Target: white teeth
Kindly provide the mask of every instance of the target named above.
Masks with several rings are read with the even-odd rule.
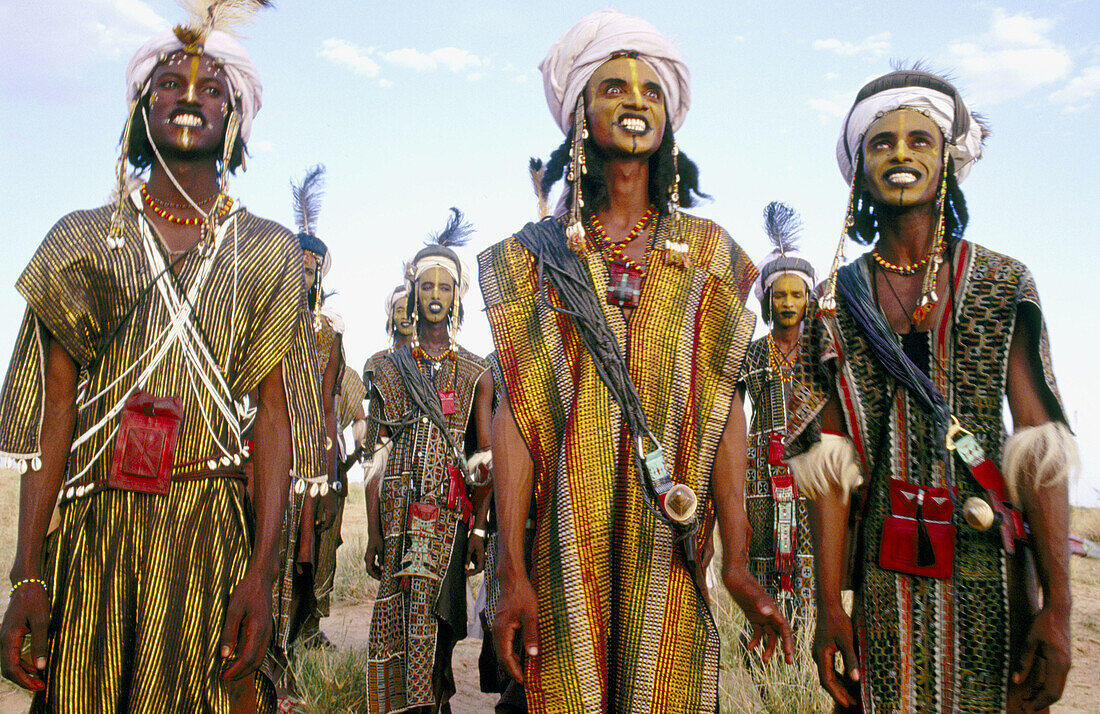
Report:
[[[192,128],[201,126],[203,120],[199,117],[195,115],[187,113],[181,113],[173,118],[171,122],[173,125]]]
[[[620,126],[629,131],[642,133],[647,130],[647,125],[645,121],[641,119],[632,117],[627,117],[620,120]]]
[[[899,172],[891,175],[888,179],[889,182],[895,184],[911,184],[917,181],[917,176],[908,172]]]

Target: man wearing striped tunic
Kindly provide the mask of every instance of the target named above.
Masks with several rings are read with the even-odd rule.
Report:
[[[302,258],[293,233],[251,214],[224,193],[224,177],[239,165],[260,98],[260,84],[248,55],[212,15],[156,36],[137,51],[126,72],[131,106],[121,156],[139,170],[151,166],[147,184],[125,189],[122,160],[115,204],[68,214],[53,227],[16,284],[28,305],[0,400],[0,450],[23,471],[12,596],[0,634],[3,675],[36,693],[33,712],[273,712],[271,681],[256,672],[267,661],[273,618],[272,594],[291,472],[317,484],[322,430],[315,351],[302,291]],[[250,459],[254,466],[254,499],[247,497],[242,468]]]

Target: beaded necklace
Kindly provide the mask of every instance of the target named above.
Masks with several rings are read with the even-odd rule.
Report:
[[[146,184],[142,184],[140,191],[144,201],[156,215],[170,222],[188,226],[202,226],[205,222],[205,217],[185,218],[181,218],[176,216],[160,206],[157,201],[147,192]],[[220,219],[227,215],[233,203],[232,197],[225,197],[224,203],[217,213],[217,218]]]
[[[772,336],[768,335],[769,366],[771,371],[779,374],[780,378],[785,385],[790,386],[793,379],[794,366],[788,358],[789,354],[781,354]],[[798,346],[797,342],[792,349],[792,353]]]
[[[918,270],[927,265],[932,256],[942,253],[945,244],[942,236],[932,250],[919,261],[905,266],[897,265],[888,261],[878,252],[877,247],[872,251],[872,256],[876,263],[885,270],[901,275],[906,276],[915,274]]]
[[[647,265],[633,260],[625,254],[625,248],[632,241],[640,236],[650,223],[656,212],[655,207],[651,205],[623,240],[615,242],[611,241],[605,229],[595,214],[589,216],[589,228],[595,240],[609,255],[609,279],[606,296],[608,303],[623,308],[636,308],[640,300],[641,281],[647,270]]]

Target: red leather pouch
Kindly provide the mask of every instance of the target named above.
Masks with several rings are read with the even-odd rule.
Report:
[[[128,399],[121,413],[113,458],[107,482],[109,488],[164,495],[168,493],[174,461],[174,449],[182,420],[182,403],[178,397],[161,398],[139,390]]]
[[[465,482],[461,470],[456,466],[449,464],[447,468],[449,479],[448,497],[447,504],[448,509],[459,511],[461,520],[469,524],[472,513],[472,505],[466,495]]]
[[[785,464],[783,457],[785,446],[783,440],[783,434],[777,431],[769,432],[768,452],[767,459],[769,464],[773,466],[779,466]]]
[[[920,486],[893,479],[889,483],[891,512],[885,519],[880,543],[879,564],[882,568],[907,574],[946,579],[952,575],[956,535],[956,528],[952,521],[953,505],[947,488]]]

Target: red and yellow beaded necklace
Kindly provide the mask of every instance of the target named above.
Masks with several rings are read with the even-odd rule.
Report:
[[[170,222],[188,226],[202,226],[205,222],[205,217],[187,218],[181,218],[174,215],[158,204],[157,200],[152,197],[148,192],[146,186],[148,185],[143,183],[140,189],[143,200],[156,215]],[[227,215],[233,203],[233,199],[225,195],[223,204],[217,214],[217,218],[220,219]]]
[[[625,254],[626,246],[641,235],[650,223],[656,213],[655,207],[651,205],[623,241],[612,242],[595,213],[589,217],[589,230],[600,247],[608,253],[609,270],[610,274],[606,297],[608,303],[619,307],[637,308],[640,298],[641,279],[646,273],[648,265],[633,260]]]

